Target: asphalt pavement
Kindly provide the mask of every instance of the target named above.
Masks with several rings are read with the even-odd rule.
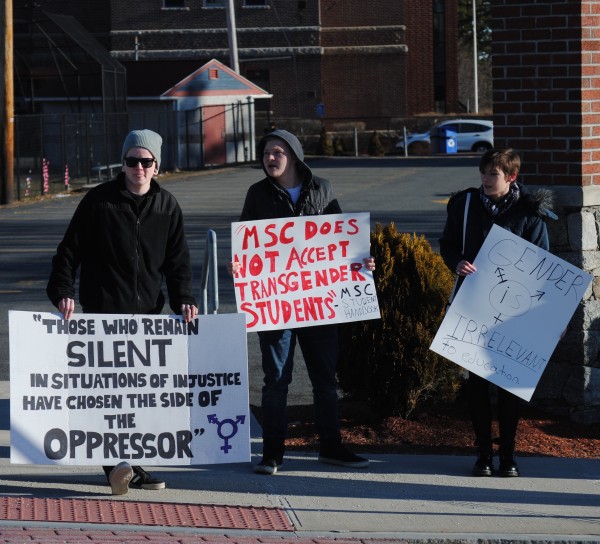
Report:
[[[370,468],[351,470],[318,463],[315,452],[290,452],[277,476],[254,475],[250,463],[185,467],[161,467],[152,471],[168,482],[165,491],[131,490],[126,496],[111,496],[100,468],[10,464],[8,343],[7,310],[53,311],[44,295],[50,259],[82,193],[74,192],[68,195],[0,208],[0,474],[0,542],[231,542],[354,542],[545,542],[600,542],[600,460],[540,457],[520,457],[521,478],[475,478],[469,475],[474,458],[462,456],[372,454]],[[316,173],[332,180],[344,212],[371,211],[372,223],[394,221],[400,230],[426,235],[435,249],[445,218],[445,201],[451,192],[478,183],[475,157],[456,157],[360,159],[318,159],[310,161]],[[261,177],[261,171],[251,166],[165,176],[161,182],[176,195],[184,211],[196,277],[200,277],[207,228],[217,232],[219,269],[219,313],[235,311],[233,289],[224,267],[229,258],[229,224],[237,219],[247,187]],[[250,404],[259,404],[261,375],[256,335],[249,335]],[[311,404],[310,388],[299,354],[289,404]],[[251,427],[253,464],[260,456],[260,428],[255,420]]]

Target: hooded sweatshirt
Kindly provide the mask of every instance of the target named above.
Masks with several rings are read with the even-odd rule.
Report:
[[[258,144],[258,156],[266,176],[265,178],[251,186],[248,190],[242,212],[239,221],[247,221],[309,215],[317,215],[342,213],[330,182],[313,174],[311,170],[304,161],[304,153],[301,145],[296,136],[287,131],[278,129],[264,136]],[[298,170],[302,178],[302,189],[295,205],[289,193],[270,176],[264,166],[263,155],[267,140],[278,139],[286,143],[294,156]]]

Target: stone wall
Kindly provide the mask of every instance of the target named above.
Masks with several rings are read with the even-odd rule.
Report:
[[[583,208],[575,208],[567,206],[559,206],[556,210],[559,215],[558,221],[550,221],[548,226],[552,245],[552,252],[561,258],[592,274],[594,278],[549,362],[531,402],[547,411],[562,416],[568,416],[574,421],[582,423],[591,423],[600,421],[600,248],[598,238],[600,222],[600,206],[591,206]]]
[[[492,0],[493,33],[493,92],[496,147],[513,147],[519,151],[523,160],[520,180],[527,185],[542,186],[553,191],[559,220],[549,224],[551,247],[553,253],[592,274],[594,279],[549,362],[532,401],[550,411],[571,417],[574,421],[587,422],[600,421],[600,246],[598,234],[600,230],[600,30],[600,4],[593,0]]]

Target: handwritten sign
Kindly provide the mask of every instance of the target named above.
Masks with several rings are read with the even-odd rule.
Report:
[[[592,279],[590,275],[567,262],[494,224],[474,262],[478,272],[467,277],[447,312],[430,348],[434,351],[474,373],[526,400],[530,400],[548,361]]]
[[[354,214],[339,214],[232,223],[232,245],[233,261],[241,264],[241,271],[233,278],[238,311],[247,315],[247,328],[254,331],[301,327],[380,318],[380,313],[372,273],[365,268],[363,259],[370,256],[370,221],[368,213]]]
[[[11,462],[33,464],[90,465],[115,464],[121,461],[147,465],[178,465],[246,462],[250,460],[249,413],[245,316],[234,314],[200,316],[190,323],[184,323],[180,317],[161,315],[138,315],[82,314],[67,321],[57,314],[9,311],[11,410]]]

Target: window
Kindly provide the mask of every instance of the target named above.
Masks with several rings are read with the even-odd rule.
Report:
[[[460,123],[460,133],[474,133],[490,131],[491,127],[477,123],[466,122],[468,123]]]
[[[246,7],[257,7],[255,6],[262,7],[268,7],[268,0],[244,0],[243,6]]]
[[[185,8],[185,0],[164,0],[163,8]]]
[[[224,0],[204,0],[204,7],[209,8],[223,8],[224,6]]]

